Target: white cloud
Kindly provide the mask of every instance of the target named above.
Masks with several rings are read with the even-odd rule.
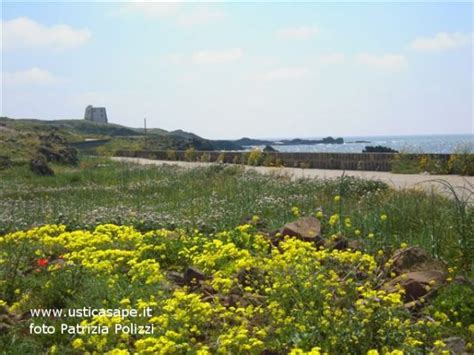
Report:
[[[295,67],[282,67],[272,70],[261,77],[265,80],[288,80],[301,79],[306,77],[311,73],[307,68]]]
[[[300,26],[298,27],[294,27],[281,29],[277,31],[277,36],[281,39],[292,39],[299,40],[308,39],[319,33],[319,29],[317,27],[313,26]]]
[[[396,54],[374,55],[366,53],[361,53],[356,56],[356,61],[361,64],[371,67],[384,70],[398,70],[404,68],[407,64],[406,58],[402,55]]]
[[[26,17],[21,17],[11,20],[2,22],[3,35],[2,49],[23,48],[42,47],[60,50],[77,47],[83,44],[89,40],[91,36],[91,32],[87,29],[74,29],[67,25],[61,24],[48,27],[34,21]]]
[[[225,13],[223,11],[216,9],[212,9],[205,7],[197,8],[189,12],[181,14],[177,17],[176,21],[178,26],[185,27],[192,27],[200,25],[204,25],[213,22],[221,20],[225,17]]]
[[[233,48],[233,49],[217,51],[213,50],[205,50],[196,52],[192,55],[192,59],[195,63],[206,64],[215,64],[219,63],[230,62],[238,60],[243,56],[243,50],[240,48]]]
[[[51,73],[48,71],[35,67],[28,70],[23,71],[11,72],[2,72],[2,81],[5,87],[12,86],[17,86],[42,85],[53,85],[61,81]]]
[[[328,54],[324,54],[319,56],[318,58],[318,62],[324,64],[336,64],[343,63],[345,60],[345,55],[342,53],[330,53]]]
[[[441,32],[431,37],[421,37],[417,38],[411,43],[410,47],[414,50],[421,51],[432,52],[449,50],[458,48],[472,43],[473,38],[473,34],[455,33],[449,33]]]

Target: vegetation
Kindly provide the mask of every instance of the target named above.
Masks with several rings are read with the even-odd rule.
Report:
[[[328,215],[341,207],[362,233],[367,234],[383,227],[385,237],[372,247],[399,245],[402,241],[423,246],[435,256],[453,262],[460,259],[459,237],[472,232],[472,207],[434,194],[427,195],[420,191],[391,191],[384,183],[347,177],[341,180],[300,180],[295,182],[286,177],[266,176],[244,170],[237,166],[216,166],[186,170],[171,166],[156,167],[135,165],[112,161],[102,158],[83,158],[79,166],[52,165],[57,175],[53,177],[38,177],[31,173],[26,166],[16,166],[10,169],[0,171],[0,234],[44,224],[63,224],[76,229],[91,229],[100,224],[108,223],[132,225],[141,230],[179,227],[189,229],[197,228],[210,231],[224,230],[244,222],[246,218],[255,214],[264,221],[268,230],[276,229],[293,218],[290,212],[292,207],[297,206],[303,214],[310,214],[322,207]],[[462,217],[465,232],[461,233],[454,227],[460,225],[459,203],[464,206]],[[380,224],[379,217],[382,212],[392,217],[386,224]],[[331,199],[336,194],[342,196],[344,203],[340,206]]]
[[[98,153],[102,155],[111,155],[118,150],[183,150],[192,147],[198,150],[216,150],[241,149],[240,146],[229,141],[213,141],[204,139],[194,134],[179,130],[170,132],[160,129],[148,130],[146,137],[143,130],[126,127],[110,123],[106,124],[83,120],[57,120],[53,121],[26,119],[19,120],[0,117],[0,149],[2,155],[14,160],[28,160],[36,157],[37,151],[41,144],[41,138],[53,135],[60,138],[67,144],[89,153]]]
[[[37,177],[22,165],[0,171],[0,324],[0,348],[10,353],[170,353],[260,353],[270,351],[298,354],[310,352],[386,354],[441,352],[447,349],[446,338],[456,336],[465,342],[467,351],[472,348],[474,331],[471,301],[458,296],[472,294],[473,208],[463,201],[417,191],[393,191],[384,183],[345,177],[335,180],[300,180],[295,182],[283,177],[264,176],[233,166],[216,166],[186,170],[175,167],[136,166],[100,158],[83,158],[79,166],[53,165],[57,175]],[[381,282],[389,282],[399,276],[388,259],[394,250],[416,244],[450,267],[448,282],[426,306],[413,312],[406,308],[402,289],[392,292],[380,288]],[[303,216],[316,216],[322,225],[321,234],[330,241],[344,238],[359,245],[360,251],[317,247],[312,243],[293,238],[281,238],[277,246],[272,236],[277,228]],[[155,334],[87,334],[30,334],[30,323],[53,326],[112,327],[153,324]],[[105,316],[69,318],[27,315],[31,308],[77,309],[85,306],[96,309],[151,310],[151,314],[134,318]],[[456,275],[464,277],[465,283],[457,282]]]
[[[403,153],[396,154],[391,163],[392,171],[396,173],[405,173],[414,174],[426,172],[432,174],[455,174],[473,176],[474,174],[474,154],[467,150],[459,150],[450,156],[448,160],[443,157],[436,157],[436,155],[411,154]]]

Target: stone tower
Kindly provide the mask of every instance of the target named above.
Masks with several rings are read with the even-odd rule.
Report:
[[[88,105],[85,110],[85,112],[84,119],[90,121],[101,123],[108,123],[108,121],[105,107],[93,107],[92,105]]]

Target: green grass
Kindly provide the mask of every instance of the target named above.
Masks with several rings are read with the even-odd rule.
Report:
[[[101,223],[112,223],[133,225],[141,230],[160,228],[197,228],[206,231],[218,231],[233,227],[254,215],[260,216],[264,222],[266,230],[271,231],[293,219],[290,208],[297,206],[303,215],[312,215],[321,207],[326,218],[335,213],[341,213],[342,218],[351,218],[352,228],[346,229],[341,225],[341,233],[353,238],[356,229],[360,230],[362,240],[370,233],[376,233],[375,238],[367,241],[368,248],[395,247],[404,242],[423,246],[433,255],[451,263],[466,262],[466,256],[472,256],[473,215],[471,207],[463,206],[464,215],[460,214],[459,205],[452,199],[419,191],[393,191],[381,182],[367,181],[347,177],[342,180],[300,180],[295,182],[283,177],[271,177],[245,171],[237,166],[223,167],[216,166],[187,170],[175,167],[162,167],[140,166],[110,161],[103,158],[84,158],[79,168],[55,166],[56,175],[52,177],[36,177],[25,167],[16,167],[0,172],[0,233],[54,223],[64,224],[71,228],[82,228],[91,229]],[[341,204],[334,202],[334,195],[342,195]],[[385,213],[389,218],[384,223],[379,217]]]

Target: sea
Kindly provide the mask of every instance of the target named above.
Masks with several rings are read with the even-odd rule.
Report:
[[[467,152],[474,153],[474,134],[465,134],[461,135],[423,135],[401,136],[365,136],[343,137],[345,144],[326,144],[304,145],[273,145],[274,148],[281,152],[335,152],[360,153],[367,146],[375,146],[379,145],[391,148],[400,152],[413,153],[444,153]],[[320,139],[323,137],[316,137],[311,139]],[[357,143],[363,141],[365,143]]]

